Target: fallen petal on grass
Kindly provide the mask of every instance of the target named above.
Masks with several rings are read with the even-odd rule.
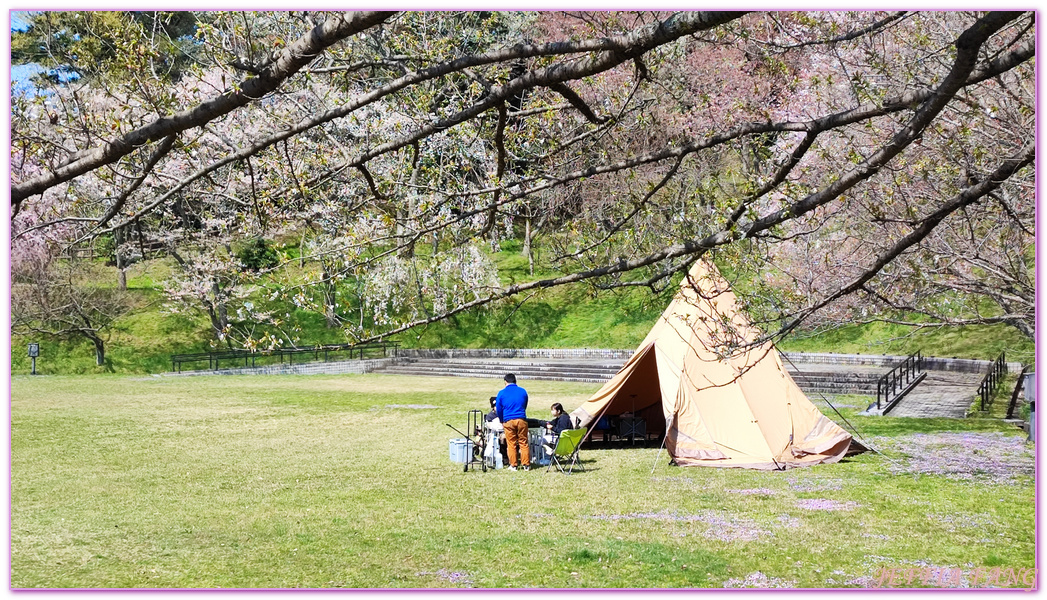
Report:
[[[852,510],[860,505],[854,501],[840,501],[828,499],[801,499],[797,501],[797,507],[808,510],[825,510],[829,511],[846,510]]]
[[[736,489],[738,490],[731,489],[725,491],[736,494],[747,495],[775,495],[776,491],[771,489],[765,488],[755,488],[751,489]]]
[[[772,537],[773,533],[756,526],[755,522],[749,519],[733,517],[724,511],[705,510],[695,514],[682,514],[669,512],[647,513],[634,513],[622,515],[594,515],[586,518],[597,520],[617,521],[624,520],[641,520],[662,521],[682,523],[702,523],[709,526],[703,534],[706,538],[727,542],[740,541],[751,541],[766,537]]]
[[[1018,477],[1034,475],[1035,461],[1033,448],[1027,445],[1023,436],[994,432],[943,432],[934,434],[917,433],[901,436],[872,438],[872,442],[896,460],[887,464],[893,474],[909,474],[913,473],[945,476],[950,479],[983,483],[989,482],[1013,486]]]
[[[779,578],[769,577],[761,572],[757,571],[748,575],[743,579],[733,578],[726,581],[723,585],[724,588],[796,588],[796,582]]]
[[[473,582],[467,573],[459,572],[441,568],[435,572],[419,572],[415,575],[420,577],[427,576],[435,576],[441,579],[456,585],[463,585],[466,587],[473,587]]]

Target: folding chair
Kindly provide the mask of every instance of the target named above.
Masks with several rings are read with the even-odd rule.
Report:
[[[554,464],[561,473],[569,474],[573,471],[573,467],[577,464],[581,470],[585,470],[579,459],[580,444],[588,430],[587,426],[577,429],[565,430],[560,433],[558,440],[550,461],[547,471],[551,469]]]

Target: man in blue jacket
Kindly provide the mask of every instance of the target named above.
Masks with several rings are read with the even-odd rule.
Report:
[[[526,419],[526,410],[528,399],[527,391],[516,385],[516,379],[514,374],[506,374],[504,378],[506,385],[496,396],[496,412],[503,425],[506,438],[509,462],[509,470],[516,471],[518,465],[524,470],[528,470],[530,465],[528,427]]]

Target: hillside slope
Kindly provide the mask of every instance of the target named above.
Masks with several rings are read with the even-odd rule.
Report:
[[[395,339],[407,348],[633,348],[641,341],[672,297],[673,287],[657,295],[645,288],[628,288],[594,294],[590,287],[576,286],[550,289],[500,305],[463,314],[402,334]],[[137,308],[118,322],[110,336],[106,367],[95,367],[91,345],[78,340],[60,342],[44,338],[13,336],[12,373],[26,373],[30,369],[24,346],[32,340],[42,343],[37,369],[44,374],[95,373],[152,373],[170,370],[169,355],[178,352],[207,351],[211,346],[208,321],[203,315],[192,318],[165,311],[159,283],[170,274],[171,265],[160,259],[134,265],[129,272],[128,287]],[[1006,349],[1010,360],[1032,361],[1034,345],[1012,328],[1001,325],[913,331],[906,327],[877,323],[814,333],[801,331],[779,344],[782,350],[883,354],[908,354],[920,348],[925,355],[988,359]],[[301,326],[300,345],[347,342],[341,331],[326,329],[321,316],[288,308],[289,317]],[[526,259],[510,248],[492,256],[504,281],[530,280]],[[115,270],[102,285],[116,284]]]

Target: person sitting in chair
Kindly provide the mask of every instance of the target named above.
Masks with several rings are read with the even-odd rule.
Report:
[[[497,398],[493,396],[489,398],[491,408],[490,412],[485,415],[484,419],[485,423],[489,423],[493,421],[499,421],[496,408],[496,402]]]
[[[573,424],[570,416],[564,412],[563,404],[555,403],[550,408],[553,419],[545,424],[546,429],[545,440],[543,446],[548,454],[552,454],[554,450],[559,436],[562,431],[573,428]]]

